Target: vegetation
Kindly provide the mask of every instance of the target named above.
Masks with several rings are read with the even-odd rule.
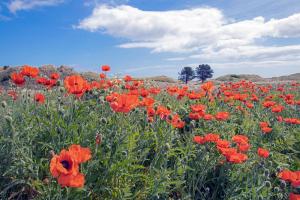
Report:
[[[299,91],[300,83],[294,82],[272,85],[257,85],[252,82],[242,81],[217,85],[212,82],[206,82],[194,91],[187,86],[169,85],[165,88],[160,88],[152,82],[133,80],[131,76],[112,80],[108,78],[109,66],[102,66],[101,80],[89,82],[80,75],[68,75],[61,80],[61,74],[53,73],[42,77],[38,68],[25,66],[19,71],[13,72],[10,77],[13,88],[1,91],[0,100],[0,199],[109,199],[171,199],[212,200],[216,199],[235,200],[257,199],[272,200],[299,199],[300,171],[300,121],[299,116],[300,96]],[[27,90],[27,84],[35,80],[37,90]]]
[[[195,74],[194,70],[190,67],[184,67],[179,74],[179,78],[178,79],[182,81],[186,84],[190,81],[194,79],[195,78]]]
[[[206,80],[206,79],[211,78],[213,77],[213,73],[214,73],[210,66],[206,64],[201,64],[203,65],[199,65],[196,69],[196,76],[200,81],[201,79],[202,83]]]

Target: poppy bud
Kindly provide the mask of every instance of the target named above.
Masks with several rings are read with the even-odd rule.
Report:
[[[165,107],[169,110],[171,110],[171,106],[169,104]]]
[[[101,144],[102,140],[102,134],[98,134],[97,132],[95,140],[97,145]]]
[[[126,157],[127,157],[127,153],[128,155],[127,151],[122,151],[122,155]]]
[[[1,104],[2,107],[5,108],[7,107],[7,105],[6,101],[2,101]]]
[[[274,164],[272,163],[274,162],[270,161],[267,163],[271,166]]]
[[[52,150],[49,152],[52,158],[53,157],[55,156],[55,152]]]
[[[269,181],[265,181],[264,184],[267,188],[270,188],[271,186],[271,182]]]
[[[102,118],[100,119],[101,123],[106,124],[107,124],[107,119],[106,118]]]
[[[208,187],[206,187],[205,190],[206,193],[209,193],[210,192],[210,188]]]
[[[286,182],[282,180],[280,182],[280,186],[283,190],[287,185]]]
[[[265,169],[264,173],[266,177],[267,175],[267,178],[270,174],[270,173],[269,169]]]
[[[277,168],[276,166],[276,171],[278,172],[282,171],[282,169],[279,165]]]
[[[166,150],[169,150],[170,148],[170,144],[168,143],[166,143]]]
[[[64,87],[60,87],[59,90],[62,94],[65,90]]]
[[[275,187],[274,190],[275,193],[277,193],[281,190],[280,189],[279,187]]]
[[[193,119],[190,123],[190,127],[193,128],[197,127],[196,126],[196,123]]]
[[[62,81],[60,80],[56,82],[56,86],[61,86],[62,85]]]
[[[51,182],[48,180],[50,179],[46,178],[44,180],[43,178],[43,183],[47,185]]]
[[[10,124],[12,123],[12,119],[13,120],[11,116],[6,115],[5,117],[4,117],[7,123]]]

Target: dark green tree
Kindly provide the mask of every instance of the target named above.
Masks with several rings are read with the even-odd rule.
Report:
[[[206,79],[211,78],[213,77],[213,73],[214,73],[210,66],[207,64],[203,64],[199,65],[196,69],[196,76],[200,81],[201,79],[202,83],[206,80]]]
[[[195,78],[195,74],[194,70],[190,67],[186,66],[188,67],[184,67],[179,74],[178,80],[180,80],[184,82],[185,82],[185,84],[189,83],[187,82],[193,80]]]

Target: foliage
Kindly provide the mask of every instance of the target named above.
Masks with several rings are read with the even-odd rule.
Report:
[[[76,76],[66,77],[65,86],[57,86],[54,81],[50,86],[43,82],[45,90],[37,91],[27,90],[26,85],[1,92],[0,125],[0,199],[156,199],[212,199],[251,199],[282,200],[287,199],[290,192],[299,193],[298,189],[291,186],[289,182],[282,182],[277,173],[284,169],[295,171],[300,169],[299,87],[300,83],[291,83],[283,85],[259,85],[249,82],[226,83],[216,86],[209,82],[194,90],[186,86],[180,87],[176,85],[160,88],[155,83],[135,81],[128,76],[123,80],[112,80],[106,79],[99,82],[90,83]],[[85,185],[81,188],[61,187],[51,174],[49,168],[53,152],[57,154],[63,149],[67,149],[71,144],[78,144],[91,150],[91,159],[80,165],[80,172],[85,175]],[[235,150],[249,144],[249,149],[241,153],[248,158],[238,164],[231,157],[239,154],[221,154],[219,144],[226,139]],[[233,138],[238,135],[246,137],[250,140],[243,143],[235,143]],[[34,97],[37,92],[45,94],[45,102],[37,101]],[[262,157],[258,154],[258,148],[265,148],[271,155]],[[220,139],[213,141],[212,135],[207,133],[216,133]],[[137,100],[131,97],[138,94]],[[195,136],[203,140],[197,141]]]
[[[210,66],[206,64],[201,64],[203,65],[199,65],[196,69],[196,77],[203,82],[207,79],[210,78],[212,78],[214,72],[213,71]]]
[[[190,67],[184,67],[179,74],[179,75],[178,79],[182,81],[186,84],[190,81],[194,79],[195,78],[195,74],[194,70]]]

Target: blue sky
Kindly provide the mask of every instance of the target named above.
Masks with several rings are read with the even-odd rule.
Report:
[[[99,71],[100,64],[109,64],[112,68],[112,72],[120,75],[129,74],[136,76],[166,75],[176,77],[179,70],[184,66],[196,66],[203,63],[211,64],[216,76],[232,73],[254,73],[266,77],[282,75],[300,72],[300,0],[253,0],[249,1],[239,0],[116,0],[3,0],[0,3],[0,65],[19,65],[28,64],[38,66],[45,64],[63,65],[69,65],[80,71]]]

